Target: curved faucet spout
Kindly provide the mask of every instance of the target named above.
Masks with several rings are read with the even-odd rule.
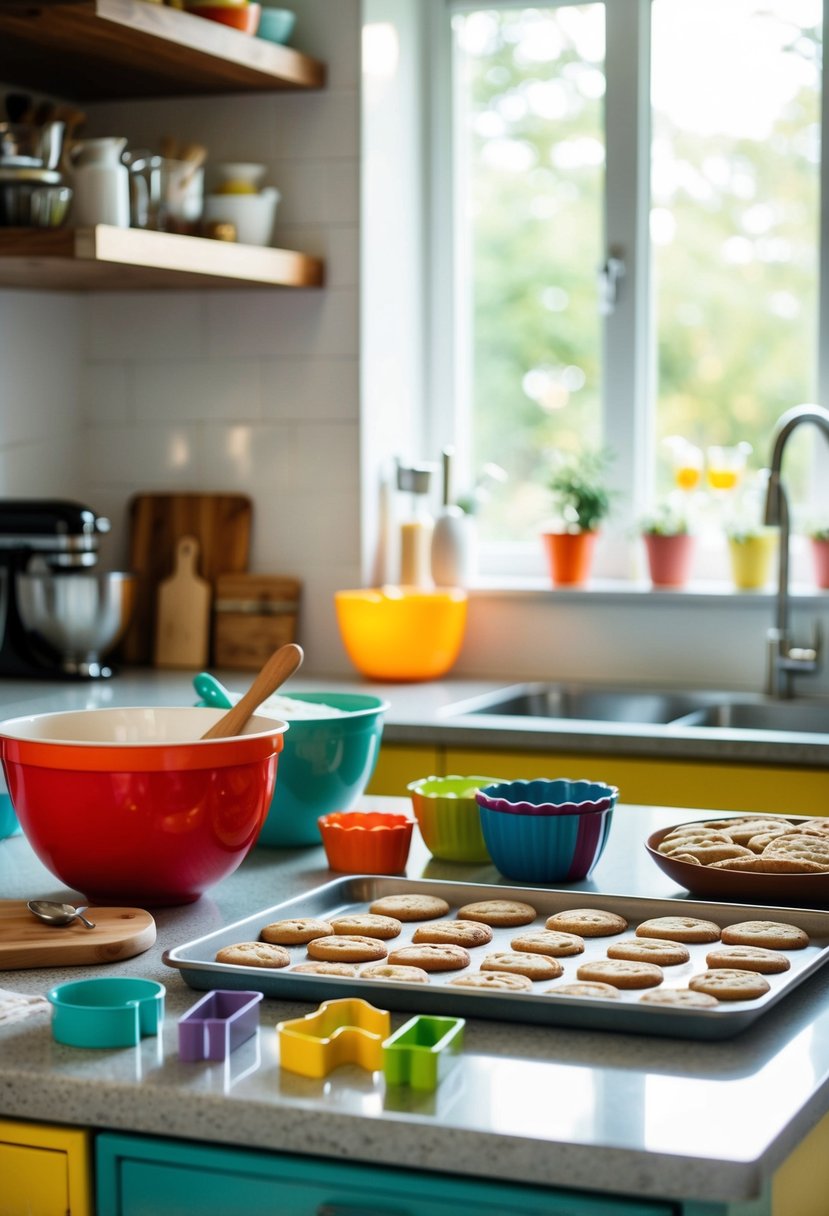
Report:
[[[783,414],[775,425],[764,516],[765,524],[779,527],[777,599],[774,628],[768,632],[769,645],[767,691],[771,696],[791,697],[793,676],[798,673],[803,674],[813,673],[818,670],[820,655],[820,631],[816,630],[814,647],[798,648],[790,646],[789,631],[789,553],[790,519],[787,498],[781,474],[782,458],[789,437],[803,422],[817,425],[829,443],[829,410],[814,404],[803,404],[790,409]]]

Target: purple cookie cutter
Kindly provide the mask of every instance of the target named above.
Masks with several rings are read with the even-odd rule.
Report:
[[[211,990],[178,1020],[179,1040],[179,1058],[186,1063],[207,1060],[224,1061],[231,1052],[256,1033],[259,1025],[259,1004],[263,998],[262,992],[223,990]]]

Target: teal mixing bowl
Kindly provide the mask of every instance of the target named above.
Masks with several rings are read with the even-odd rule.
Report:
[[[292,700],[326,705],[343,712],[339,716],[300,718],[280,713],[289,726],[280,755],[276,785],[268,813],[256,844],[273,847],[309,846],[322,843],[317,821],[319,816],[351,809],[361,796],[373,773],[378,757],[387,702],[374,695],[331,692],[296,693],[292,690],[285,696]]]

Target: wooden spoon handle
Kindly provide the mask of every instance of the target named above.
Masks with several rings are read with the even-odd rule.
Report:
[[[248,720],[262,702],[276,691],[282,684],[301,665],[304,655],[300,646],[290,643],[277,649],[264,664],[247,691],[235,705],[207,731],[200,738],[205,739],[229,737],[240,734]]]

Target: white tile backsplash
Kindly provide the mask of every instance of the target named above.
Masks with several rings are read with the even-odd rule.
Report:
[[[91,293],[86,301],[86,357],[92,360],[134,360],[169,358],[193,359],[205,355],[204,293],[175,291],[161,292],[136,291],[112,293]]]
[[[359,362],[357,358],[317,359],[285,357],[261,362],[263,419],[272,421],[292,419],[319,422],[359,422]]]
[[[196,359],[183,361],[143,362],[135,366],[133,395],[136,418],[146,425],[162,422],[179,421],[183,422],[222,421],[254,422],[260,419],[262,411],[259,366],[256,361],[235,359]]]
[[[309,357],[355,356],[358,352],[358,323],[359,303],[356,289],[305,289],[273,292],[211,292],[206,294],[206,338],[212,357],[274,357],[303,355]]]

